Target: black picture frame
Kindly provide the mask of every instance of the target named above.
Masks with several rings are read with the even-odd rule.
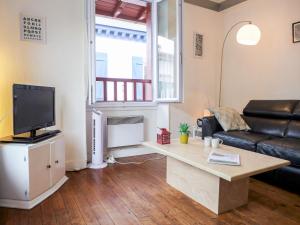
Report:
[[[298,22],[296,22],[292,24],[293,39],[293,43],[299,43],[300,41],[300,21]]]
[[[193,35],[193,45],[194,57],[198,58],[203,56],[203,35],[197,32],[194,32]]]

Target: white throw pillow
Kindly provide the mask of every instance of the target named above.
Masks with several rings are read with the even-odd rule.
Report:
[[[214,115],[224,130],[224,131],[237,130],[250,130],[250,128],[241,116],[235,109],[227,107],[216,107],[218,108],[213,108],[209,110],[214,114]]]

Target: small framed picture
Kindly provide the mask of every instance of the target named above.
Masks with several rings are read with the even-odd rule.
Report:
[[[300,42],[300,20],[299,22],[293,23],[293,42],[295,43]]]
[[[21,13],[20,16],[20,39],[23,41],[31,41],[43,43],[45,44],[46,42],[46,19],[43,17],[29,15],[25,15]]]
[[[199,33],[195,32],[194,31],[193,38],[193,45],[194,53],[194,57],[202,57],[203,55],[203,35]]]

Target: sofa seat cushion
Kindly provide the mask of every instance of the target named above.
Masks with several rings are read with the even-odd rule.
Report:
[[[266,140],[262,141],[257,144],[257,152],[260,153],[283,159],[288,160],[291,162],[291,166],[300,168],[300,139],[292,138],[273,138],[275,139]]]
[[[246,131],[231,131],[227,132],[223,131],[224,132],[218,132],[213,135],[213,137],[215,137],[219,138],[223,140],[224,144],[248,150],[255,151],[256,151],[256,145],[259,141],[266,140],[271,137],[269,135],[254,133]]]

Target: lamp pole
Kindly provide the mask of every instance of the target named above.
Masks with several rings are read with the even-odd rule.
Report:
[[[218,105],[220,108],[221,104],[221,100],[222,88],[222,84],[223,68],[224,51],[224,49],[226,42],[227,39],[229,35],[234,28],[240,24],[245,23],[252,24],[252,21],[240,21],[238,22],[231,27],[227,33],[223,42],[221,57],[221,64],[220,75],[219,92],[219,101]]]

